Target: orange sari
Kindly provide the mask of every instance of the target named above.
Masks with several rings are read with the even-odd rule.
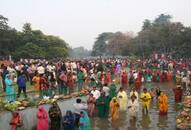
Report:
[[[166,96],[167,95],[161,92],[161,94],[158,98],[159,108],[159,114],[162,115],[166,115],[168,110],[168,97]]]
[[[35,84],[34,86],[34,90],[37,91],[41,90],[40,89],[40,77],[38,76],[34,76],[32,80]]]
[[[110,110],[112,118],[112,121],[114,121],[118,119],[119,117],[119,104],[116,97],[113,97],[111,101],[110,102]]]

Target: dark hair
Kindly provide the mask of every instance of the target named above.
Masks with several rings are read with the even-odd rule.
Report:
[[[79,99],[76,99],[76,103],[81,103],[81,99],[77,98]]]
[[[81,110],[80,114],[84,114],[83,110],[82,112]]]
[[[144,88],[143,91],[147,91],[147,88]]]

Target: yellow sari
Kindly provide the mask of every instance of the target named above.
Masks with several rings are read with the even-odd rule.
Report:
[[[127,107],[127,95],[125,91],[119,91],[117,95],[117,98],[119,102],[121,112],[122,111],[126,111]]]

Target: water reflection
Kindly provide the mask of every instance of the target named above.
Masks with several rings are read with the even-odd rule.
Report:
[[[151,121],[150,120],[150,116],[151,115],[142,113],[142,115],[141,119],[140,124],[142,128],[142,130],[150,130],[150,126],[149,128]]]
[[[136,125],[137,123],[137,119],[130,119],[129,121],[129,125],[128,130],[138,130]]]
[[[168,116],[166,114],[165,116],[163,115],[164,116],[159,115],[158,124],[157,125],[159,128],[159,130],[168,130],[167,119],[168,121]]]

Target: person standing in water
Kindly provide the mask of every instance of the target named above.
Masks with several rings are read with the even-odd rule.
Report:
[[[79,130],[91,130],[90,120],[86,111],[82,110],[80,113],[79,127]]]
[[[127,107],[128,105],[129,116],[130,114],[131,119],[136,119],[139,108],[139,104],[136,96],[134,95],[132,95],[131,98],[130,102],[129,100]]]
[[[75,120],[73,115],[71,111],[67,111],[65,116],[63,118],[63,124],[62,122],[64,130],[75,130]]]
[[[147,114],[150,107],[151,96],[149,92],[148,93],[146,88],[144,88],[142,93],[141,94],[140,98],[142,102],[142,107],[143,109],[142,110],[143,114],[145,110]]]
[[[88,106],[88,110],[89,116],[93,116],[95,109],[96,100],[95,97],[94,98],[92,93],[90,93],[87,101]]]
[[[51,121],[50,126],[50,130],[60,130],[61,126],[61,114],[62,116],[61,111],[57,103],[55,101],[52,106],[50,108],[48,114],[49,112],[49,116]]]
[[[22,127],[23,124],[22,119],[19,113],[17,112],[13,112],[12,114],[12,118],[10,124],[11,126],[11,130],[23,130]]]
[[[119,102],[121,112],[122,111],[126,111],[127,107],[127,102],[128,98],[127,100],[127,94],[122,87],[121,87],[117,95],[117,98]]]
[[[102,92],[100,97],[96,100],[96,105],[98,109],[98,116],[102,118],[104,118],[108,117],[109,113],[109,106],[110,98],[105,96],[105,92]]]
[[[49,129],[48,114],[46,110],[45,110],[43,106],[40,106],[37,113],[37,130],[49,130]]]
[[[113,97],[111,101],[110,102],[110,109],[112,120],[113,121],[117,120],[119,117],[119,107],[120,107],[116,97]]]
[[[160,115],[167,115],[168,107],[168,99],[167,95],[163,92],[161,92],[160,96],[158,98],[159,112]]]

